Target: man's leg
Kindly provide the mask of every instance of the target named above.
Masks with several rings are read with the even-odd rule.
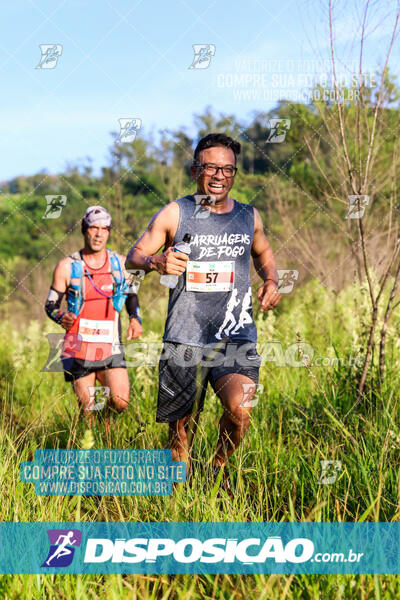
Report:
[[[97,378],[102,385],[110,388],[110,403],[105,406],[102,412],[102,419],[104,423],[106,434],[108,436],[110,432],[110,405],[119,413],[123,412],[129,404],[129,395],[130,391],[128,374],[126,368],[115,368],[111,369],[104,369],[96,372]]]
[[[254,395],[256,388],[256,383],[246,376],[241,374],[231,373],[220,377],[215,381],[214,388],[216,393],[220,399],[224,409],[224,411],[219,423],[219,435],[214,462],[214,466],[219,467],[224,466],[227,462],[229,457],[239,445],[247,432],[250,422],[251,401]],[[243,384],[253,384],[254,390],[250,388],[246,390],[246,397],[244,394]]]
[[[95,371],[87,375],[74,380],[73,383],[73,388],[76,395],[80,404],[81,409],[89,427],[92,427],[94,420],[94,410],[93,412],[94,399],[90,397],[89,387],[95,385],[96,377]]]
[[[187,473],[189,472],[191,453],[198,422],[199,414],[198,412],[197,415],[189,415],[178,420],[169,423],[169,437],[168,446],[172,451],[172,459],[175,461],[183,461],[187,463]]]
[[[110,400],[111,404],[116,411],[123,412],[129,404],[129,399],[130,391],[128,374],[126,368],[113,368],[111,369],[103,369],[96,372],[97,378],[102,385],[110,388]]]
[[[163,348],[163,356],[159,362],[159,384],[156,422],[169,422],[169,435],[168,446],[172,451],[172,460],[184,461],[187,465],[187,476],[189,472],[192,445],[194,440],[199,415],[202,410],[207,386],[207,369],[202,368],[201,361],[203,353],[203,349],[182,344],[166,342]]]

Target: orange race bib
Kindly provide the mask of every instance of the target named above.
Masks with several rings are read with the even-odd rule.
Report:
[[[114,321],[108,320],[96,320],[81,318],[79,322],[79,327],[78,334],[80,339],[84,342],[113,343],[114,334]]]
[[[226,292],[230,291],[234,288],[235,272],[235,261],[220,261],[206,262],[188,261],[186,273],[186,291],[213,292]]]

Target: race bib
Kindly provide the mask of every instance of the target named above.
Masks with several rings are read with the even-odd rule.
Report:
[[[112,343],[114,335],[114,322],[109,320],[94,320],[81,318],[79,322],[79,331],[78,333],[82,341],[87,342],[91,342]]]
[[[235,265],[234,261],[224,261],[204,262],[188,261],[186,273],[186,287],[187,291],[213,292],[225,291],[224,292],[230,291],[234,288],[235,270]]]

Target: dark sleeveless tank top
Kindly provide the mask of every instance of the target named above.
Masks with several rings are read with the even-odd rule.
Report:
[[[252,299],[250,283],[250,267],[251,249],[254,232],[254,216],[253,207],[234,200],[233,209],[227,213],[214,213],[197,205],[193,196],[187,196],[177,200],[180,210],[180,219],[173,245],[181,241],[186,233],[191,234],[191,252],[186,273],[179,277],[177,286],[170,290],[167,317],[163,340],[203,347],[211,347],[221,340],[233,342],[249,341],[256,342],[257,334],[252,311]]]

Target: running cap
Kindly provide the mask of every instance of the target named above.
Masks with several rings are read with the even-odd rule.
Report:
[[[111,216],[107,210],[101,206],[89,206],[85,212],[82,222],[82,225],[86,225],[86,228],[92,226],[96,222],[101,222],[102,225],[111,228],[112,221]]]

